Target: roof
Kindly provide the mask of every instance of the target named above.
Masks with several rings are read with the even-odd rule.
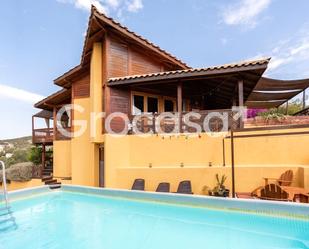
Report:
[[[197,68],[182,70],[170,71],[138,75],[125,76],[125,77],[110,78],[108,81],[109,86],[113,86],[129,84],[141,82],[148,82],[164,80],[168,79],[172,79],[187,78],[195,76],[201,76],[222,74],[233,73],[257,69],[266,69],[269,62],[270,58],[255,60],[221,65],[203,68]]]
[[[61,90],[56,92],[52,94],[40,101],[35,104],[34,103],[34,107],[46,110],[50,110],[54,109],[50,106],[55,105],[57,105],[62,103],[65,102],[65,103],[71,100],[71,89],[61,89]]]
[[[51,111],[46,110],[42,110],[40,111],[34,115],[32,116],[35,117],[50,119],[53,119],[53,112]]]
[[[262,77],[261,78],[252,92],[248,98],[246,105],[251,108],[255,107],[258,108],[274,108],[279,106],[300,93],[304,90],[309,87],[309,79],[291,80],[281,80],[273,79]]]
[[[92,49],[92,43],[96,40],[103,39],[103,35],[106,29],[108,28],[117,33],[137,43],[141,46],[152,51],[153,52],[164,58],[171,63],[176,65],[180,68],[186,69],[190,68],[187,64],[182,61],[148,40],[132,31],[131,31],[126,27],[117,22],[113,19],[101,13],[97,10],[95,6],[92,6],[91,10],[91,14],[89,18],[88,26],[85,38],[84,43],[80,64],[69,70],[54,80],[54,84],[64,87],[69,87],[69,84],[67,84],[66,80],[70,80],[69,77],[74,77],[83,70],[88,63],[90,61],[90,57]]]
[[[83,62],[83,58],[87,52],[86,49],[87,40],[89,39],[90,32],[90,28],[92,21],[92,17],[98,18],[97,20],[99,21],[101,29],[107,28],[105,27],[112,28],[114,32],[115,31],[120,33],[128,38],[137,42],[141,45],[147,48],[152,50],[156,53],[160,54],[162,56],[166,57],[169,61],[174,63],[181,67],[182,68],[190,68],[187,64],[182,61],[161,48],[157,45],[156,45],[145,38],[137,34],[113,19],[109,17],[98,11],[96,7],[92,4],[90,20],[89,23],[86,37],[83,51],[82,60]]]

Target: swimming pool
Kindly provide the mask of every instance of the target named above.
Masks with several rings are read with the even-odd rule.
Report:
[[[208,249],[279,248],[309,248],[309,206],[284,203],[244,201],[188,196],[90,188],[65,185],[59,190],[50,190],[46,187],[42,187],[10,193],[11,203],[16,224],[2,221],[0,215],[0,249],[7,249],[59,249],[71,248],[78,249],[141,249],[188,248],[193,249],[204,248]]]

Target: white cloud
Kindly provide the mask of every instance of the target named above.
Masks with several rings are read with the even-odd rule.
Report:
[[[266,73],[268,76],[280,78],[302,78],[309,77],[309,66],[308,62],[309,58],[309,24],[307,24],[297,32],[289,37],[288,39],[280,41],[272,46],[271,47],[270,51],[258,55],[270,56],[272,57]]]
[[[257,17],[270,5],[271,1],[272,0],[238,0],[238,2],[230,5],[223,10],[223,20],[225,24],[230,25],[244,25],[251,28],[256,26],[257,22]]]
[[[136,12],[143,8],[143,5],[142,0],[132,0],[132,1],[128,3],[128,11],[132,12]]]
[[[20,89],[5,85],[1,84],[0,85],[0,96],[1,96],[17,100],[30,103],[35,103],[43,99],[45,97],[43,96],[33,93]]]
[[[93,5],[101,12],[106,13],[104,14],[109,14],[114,11],[117,16],[121,16],[124,11],[132,12],[136,12],[142,9],[143,5],[142,0],[56,0],[61,3],[66,3],[74,5],[76,8],[88,11],[91,9],[91,5]]]

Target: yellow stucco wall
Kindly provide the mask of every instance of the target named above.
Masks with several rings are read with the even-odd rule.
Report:
[[[72,173],[71,164],[71,142],[70,140],[66,140],[64,141],[54,141],[53,146],[54,161],[53,162],[54,171],[53,175],[56,177],[71,177]]]
[[[74,136],[71,140],[71,155],[72,177],[72,184],[77,184],[91,186],[98,186],[98,159],[97,145],[92,142],[90,136],[90,128],[88,124],[86,131],[82,135],[78,136]],[[89,125],[90,117],[90,98],[82,98],[80,99],[75,99],[74,103],[84,108],[84,112],[74,111],[74,120],[85,120]],[[78,126],[74,126],[74,132],[81,128]]]
[[[11,191],[26,188],[34,187],[43,185],[43,183],[41,179],[32,179],[32,180],[24,182],[19,182],[13,181],[12,180],[10,184],[7,184],[8,191]]]
[[[133,136],[117,137],[105,134],[105,179],[106,187],[129,189],[136,178],[144,178],[146,182],[146,190],[155,190],[159,182],[167,181],[172,184],[172,192],[176,190],[179,180],[191,180],[194,192],[201,193],[204,186],[214,187],[216,173],[228,175],[226,185],[231,187],[230,148],[230,139],[224,138],[226,166],[223,166],[223,137],[212,138],[204,134],[200,137],[190,138],[183,136],[168,136],[164,138],[155,135],[150,137],[144,138]],[[297,135],[239,138],[235,138],[235,143],[236,187],[236,191],[251,191],[264,183],[263,177],[273,177],[278,178],[285,170],[292,169],[294,173],[293,186],[309,187],[309,155],[307,151],[309,140],[308,134]],[[271,131],[277,133],[282,131]],[[250,132],[253,134],[258,132]]]
[[[96,118],[95,122],[92,122],[92,125],[95,125],[93,131],[91,135],[91,141],[97,143],[103,143],[102,124],[102,117],[98,116],[102,111],[103,101],[103,96],[102,80],[103,82],[102,73],[102,43],[94,43],[92,53],[91,59],[90,76],[90,95],[91,109],[92,115],[95,115],[99,118]]]

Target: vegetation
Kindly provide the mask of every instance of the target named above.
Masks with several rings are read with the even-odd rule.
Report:
[[[259,112],[257,115],[262,117],[266,119],[272,119],[270,118],[278,119],[283,118],[287,115],[292,115],[302,110],[302,104],[297,101],[298,100],[288,104],[288,110],[286,110],[286,106],[284,105],[277,108],[273,108],[263,112]]]
[[[203,191],[204,194],[212,195],[213,196],[217,196],[226,197],[229,195],[229,191],[230,190],[226,189],[225,185],[224,185],[227,178],[225,175],[222,175],[220,178],[219,174],[216,174],[216,186],[212,189],[207,186],[204,186],[202,191]]]

